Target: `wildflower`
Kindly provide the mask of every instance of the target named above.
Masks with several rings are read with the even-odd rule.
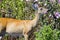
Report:
[[[2,39],[2,36],[0,36],[0,40]]]
[[[57,12],[54,14],[56,18],[60,18],[60,13],[58,12]]]
[[[34,0],[34,2],[37,2],[39,0]]]
[[[51,17],[53,15],[51,14],[48,16]]]
[[[60,0],[58,0],[58,3],[60,3]]]
[[[57,0],[49,0],[51,4],[54,4],[56,1]]]
[[[37,3],[40,4],[40,2]]]
[[[29,1],[31,0],[27,0],[25,1]]]
[[[44,6],[47,6],[47,3],[45,3]]]
[[[1,3],[2,0],[0,0]]]
[[[20,0],[22,1],[24,0]]]

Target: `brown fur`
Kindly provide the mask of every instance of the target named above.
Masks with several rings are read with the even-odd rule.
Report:
[[[9,33],[18,33],[22,32],[25,38],[25,40],[28,40],[28,32],[33,28],[31,27],[35,27],[39,19],[39,14],[44,12],[45,11],[43,10],[48,11],[44,9],[42,10],[38,9],[38,11],[34,13],[37,13],[35,14],[35,18],[32,20],[19,20],[8,18],[0,18],[0,33],[2,29],[3,30],[5,28],[6,28],[6,32]]]

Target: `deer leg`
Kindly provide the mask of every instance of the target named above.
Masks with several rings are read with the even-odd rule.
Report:
[[[0,27],[0,34],[2,30],[3,29],[1,25]]]
[[[23,33],[25,40],[28,40],[28,36],[27,31],[24,30]]]
[[[29,35],[25,34],[24,35],[25,40],[28,40],[28,36]]]

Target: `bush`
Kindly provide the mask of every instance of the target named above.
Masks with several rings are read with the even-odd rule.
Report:
[[[43,25],[45,26],[41,28],[40,31],[35,33],[36,37],[34,38],[37,40],[60,40],[60,31],[56,29],[55,30],[51,30],[53,29],[48,25],[49,26]]]
[[[27,3],[25,1],[21,1],[21,0],[3,0],[0,2],[0,17],[3,17],[3,13],[5,17],[8,17],[8,18],[16,18],[16,19],[30,19],[28,18],[29,16],[31,17],[30,15],[32,14],[33,15],[33,14],[31,13],[32,11],[31,10],[33,9],[30,6],[27,5]],[[28,7],[27,7],[28,6]],[[29,8],[28,7],[29,7]],[[31,19],[32,19],[32,18]]]
[[[6,17],[10,17],[9,16],[13,18],[14,17],[17,19],[23,19],[24,15],[23,13],[23,9],[25,6],[25,5],[24,1],[18,0],[2,0],[0,3],[0,11],[1,11],[0,14],[4,14],[3,13],[1,10],[3,10],[6,15],[7,13]],[[7,14],[11,14],[11,16],[9,15]]]

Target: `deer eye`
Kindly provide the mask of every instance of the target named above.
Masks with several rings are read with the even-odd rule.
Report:
[[[42,10],[43,10],[43,8],[39,9]]]

